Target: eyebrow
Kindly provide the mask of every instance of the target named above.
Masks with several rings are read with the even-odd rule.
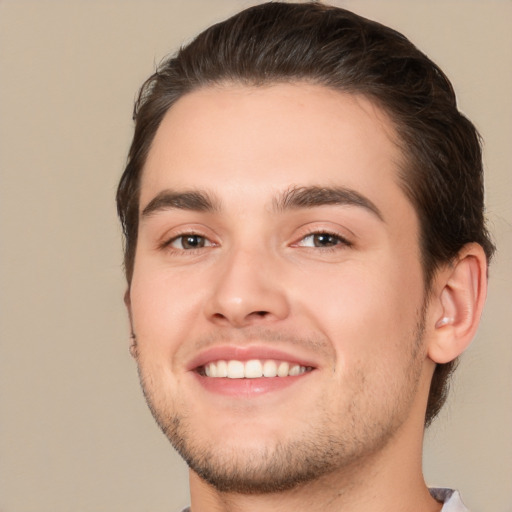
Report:
[[[373,214],[380,220],[384,222],[384,218],[378,207],[369,199],[355,190],[343,187],[331,187],[310,186],[306,187],[291,187],[279,196],[273,200],[273,206],[274,210],[279,211],[307,208],[311,208],[329,205],[345,205],[361,207],[367,210]]]
[[[146,205],[141,214],[142,218],[148,217],[160,211],[174,209],[187,210],[201,212],[214,212],[220,210],[220,202],[210,194],[206,192],[198,190],[179,192],[171,190],[164,190],[158,194]]]
[[[330,205],[344,205],[361,207],[369,211],[382,221],[384,221],[382,214],[376,205],[368,198],[356,191],[343,187],[306,186],[302,187],[292,186],[272,200],[273,211],[280,212],[292,210],[318,207]],[[175,209],[209,213],[220,211],[220,200],[206,191],[196,190],[179,192],[172,190],[164,190],[158,194],[146,205],[141,214],[141,218],[146,218],[160,211]]]

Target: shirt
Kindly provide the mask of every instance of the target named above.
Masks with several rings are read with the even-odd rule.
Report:
[[[430,492],[433,497],[444,504],[441,512],[469,512],[469,511],[462,502],[459,492],[451,489],[441,488],[430,488]]]

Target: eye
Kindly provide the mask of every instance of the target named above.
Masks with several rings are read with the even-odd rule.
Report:
[[[201,249],[199,248],[209,247],[213,245],[213,243],[205,237],[197,234],[190,233],[181,235],[175,238],[169,242],[168,246],[175,249],[186,250]]]
[[[304,247],[327,248],[331,248],[338,245],[350,245],[350,243],[341,236],[326,232],[319,232],[317,233],[313,233],[303,238],[298,244],[299,246]]]

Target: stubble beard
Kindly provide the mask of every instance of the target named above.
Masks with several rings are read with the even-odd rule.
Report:
[[[422,366],[421,350],[425,316],[421,315],[412,339],[409,364],[404,365],[405,374],[401,385],[380,415],[362,414],[366,408],[358,406],[358,400],[367,398],[365,391],[366,376],[360,371],[353,374],[354,393],[344,419],[324,409],[316,416],[323,419],[305,430],[295,439],[277,442],[272,446],[263,446],[256,451],[247,451],[243,447],[227,448],[218,442],[198,442],[194,435],[188,415],[178,411],[171,403],[158,401],[155,386],[151,378],[147,379],[139,361],[139,376],[146,401],[157,423],[173,446],[194,472],[220,492],[246,494],[268,494],[290,490],[302,484],[314,481],[330,473],[350,472],[362,466],[384,447],[394,435],[405,420],[418,387]]]

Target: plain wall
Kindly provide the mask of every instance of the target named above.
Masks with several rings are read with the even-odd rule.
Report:
[[[132,133],[131,110],[137,89],[163,56],[203,28],[252,3],[238,0],[88,0],[0,0],[0,280],[0,387],[0,512],[174,511],[188,501],[187,470],[153,422],[139,388],[135,365],[128,355],[128,327],[122,302],[121,239],[113,199]],[[461,109],[475,122],[485,140],[488,216],[499,250],[491,270],[488,304],[478,335],[460,365],[448,404],[426,438],[425,471],[428,484],[458,487],[471,511],[512,512],[512,175],[510,171],[512,136],[512,3],[508,0],[352,0],[338,3],[402,31],[446,71],[456,88]]]

